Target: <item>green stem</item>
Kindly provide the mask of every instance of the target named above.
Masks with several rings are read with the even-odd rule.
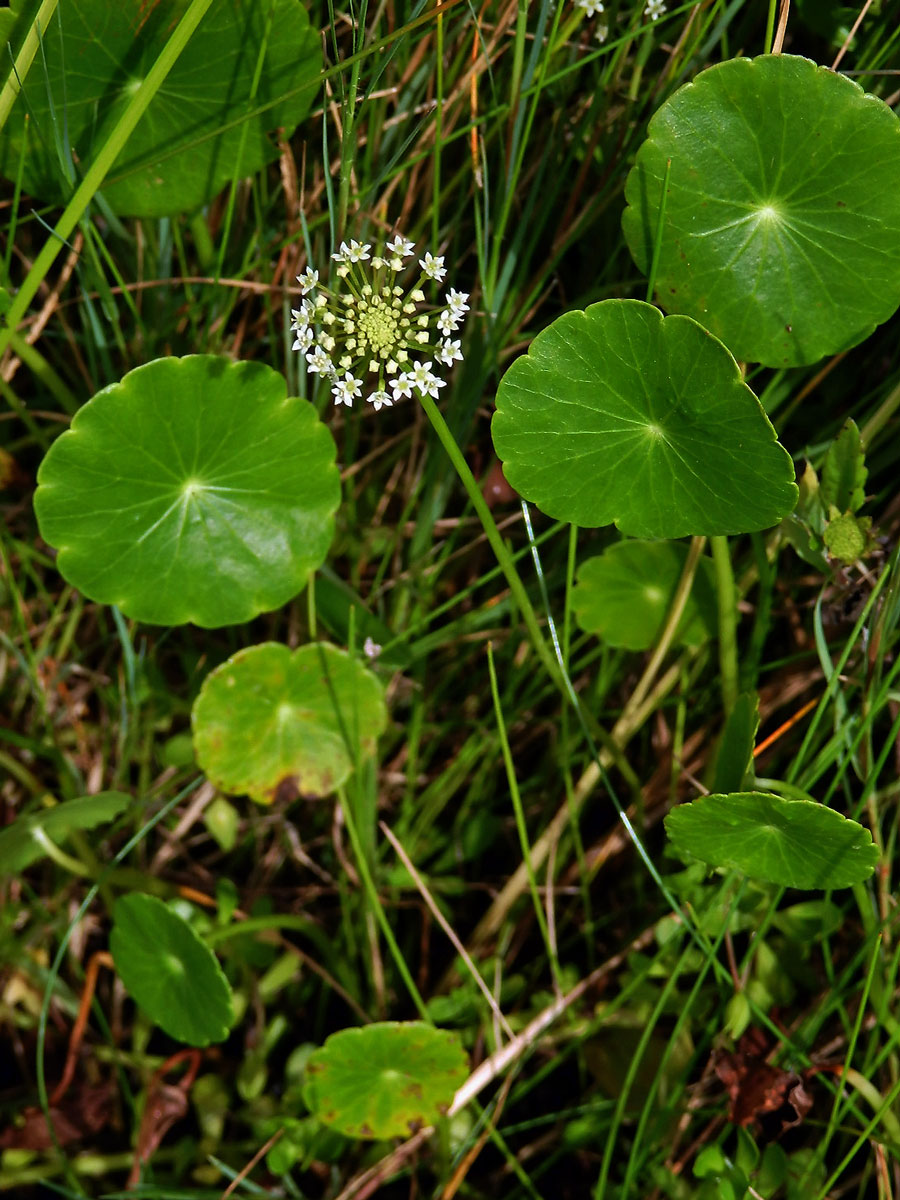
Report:
[[[9,339],[11,350],[23,363],[69,415],[74,415],[80,405],[79,400],[43,355],[20,334],[11,331]]]
[[[347,99],[342,111],[341,151],[336,242],[343,239],[346,227],[351,177],[355,158],[355,113],[358,84],[362,61],[358,60],[352,64],[350,84]]]
[[[671,157],[666,163],[654,241],[652,260],[649,274],[645,299],[648,304],[653,302],[654,293],[663,239],[668,188],[671,165]]]
[[[764,43],[765,53],[770,54],[772,51],[775,19],[778,0],[769,0],[769,5]]]
[[[36,823],[31,830],[31,837],[39,845],[46,855],[64,869],[77,876],[87,876],[91,873],[83,863],[67,854],[51,839],[40,825]]]
[[[0,354],[5,349],[60,251],[73,231],[146,110],[214,0],[191,0],[191,4],[92,163],[61,216],[52,234],[39,253],[7,313],[7,325],[0,329]]]
[[[412,978],[402,953],[391,928],[376,888],[362,843],[351,804],[344,789],[340,788],[338,792],[339,800],[353,850],[356,862],[369,902],[390,950],[398,970],[421,1018],[429,1024],[433,1024],[421,995]]]
[[[492,514],[462,453],[438,408],[430,396],[420,396],[420,401],[441,443],[448,455],[469,497],[521,613],[535,649],[555,684],[565,689],[557,662],[543,636],[532,604],[517,572],[511,555],[497,527]]]
[[[672,644],[691,591],[699,562],[707,539],[703,535],[697,535],[692,538],[685,564],[670,605],[664,625],[650,659],[639,682],[629,698],[624,711],[631,712],[636,710],[644,701]]]
[[[869,449],[873,440],[879,433],[900,407],[900,384],[898,384],[882,402],[860,431],[860,436],[864,446]]]
[[[869,997],[882,943],[882,933],[877,933],[874,939],[867,972],[850,1037],[845,1053],[841,1084],[855,1087],[876,1112],[880,1112],[885,1131],[891,1135],[896,1143],[900,1143],[900,1128],[894,1115],[889,1109],[883,1109],[883,1098],[876,1088],[851,1067],[864,1017],[868,1008]],[[844,1086],[835,1088],[829,1120],[815,1156],[811,1156],[799,1181],[801,1188],[816,1163],[824,1164],[829,1146],[840,1123]],[[868,908],[868,896],[864,895],[864,905]]]
[[[737,593],[727,538],[723,535],[713,535],[710,540],[715,572],[718,608],[719,659],[723,705],[726,717],[731,713],[738,695],[737,618]]]
[[[499,532],[489,508],[460,450],[441,413],[430,397],[426,395],[419,398],[420,402],[460,478],[474,507],[499,566],[509,585],[513,597],[520,610],[531,640],[553,683],[579,716],[587,733],[600,743],[612,756],[613,761],[633,790],[638,790],[640,786],[637,777],[622,753],[621,748],[590,712],[581,705],[561,664],[543,637],[534,608],[515,567],[514,558]]]
[[[433,253],[438,253],[440,227],[439,223],[440,211],[441,153],[443,130],[444,84],[444,39],[443,16],[439,0],[437,0],[436,35],[436,86],[435,135],[433,165],[432,234]]]
[[[551,940],[547,921],[541,901],[537,879],[532,863],[532,848],[529,841],[525,816],[504,720],[491,643],[487,643],[488,670],[500,744],[513,805],[516,826],[536,918],[555,982],[561,995],[564,990],[558,959]],[[548,889],[554,881],[548,876]]]
[[[3,128],[34,58],[41,40],[57,7],[58,0],[44,0],[25,39],[9,75],[0,93],[0,129]]]

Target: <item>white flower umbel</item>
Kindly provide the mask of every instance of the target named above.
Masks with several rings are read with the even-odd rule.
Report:
[[[441,284],[447,275],[444,258],[427,252],[419,261],[421,272],[404,286],[399,280],[412,264],[415,245],[397,233],[373,254],[371,244],[349,239],[332,255],[336,280],[331,288],[319,282],[319,274],[310,267],[298,278],[304,297],[298,310],[292,310],[295,349],[303,352],[309,373],[324,376],[329,382],[336,405],[352,406],[353,400],[363,395],[376,411],[416,394],[437,398],[446,381],[436,373],[435,366],[445,368],[462,359],[460,341],[449,338],[460,329],[468,308],[468,294],[450,289],[442,306],[427,306],[425,289],[430,279]]]
[[[654,22],[660,18],[666,11],[666,5],[663,0],[647,0],[644,10],[644,15],[648,17]]]

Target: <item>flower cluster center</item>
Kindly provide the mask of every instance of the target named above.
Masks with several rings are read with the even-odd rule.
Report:
[[[366,342],[375,354],[391,351],[402,339],[401,322],[396,311],[380,297],[375,297],[370,300],[361,300],[358,305],[358,330],[360,337],[360,349],[364,351]],[[408,320],[403,320],[402,324],[408,327]]]

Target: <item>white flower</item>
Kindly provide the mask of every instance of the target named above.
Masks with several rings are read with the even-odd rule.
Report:
[[[584,11],[589,18],[604,11],[604,4],[598,0],[575,0],[575,5]]]
[[[386,245],[386,251],[393,255],[397,255],[403,258],[410,256],[414,251],[415,245],[412,241],[396,234],[393,241]]]
[[[345,404],[352,407],[352,400],[361,394],[362,381],[354,378],[348,370],[343,380],[336,379],[332,388],[332,393],[335,398],[335,405]]]
[[[327,375],[334,372],[334,366],[329,356],[321,346],[316,346],[312,352],[305,355],[306,360],[309,372]]]
[[[644,15],[648,17],[654,22],[666,12],[666,5],[663,0],[647,0],[644,10]]]
[[[295,329],[299,331],[306,329],[316,318],[317,312],[316,305],[308,299],[302,300],[300,309],[296,310],[292,310],[292,319],[291,328]]]
[[[380,410],[382,406],[392,406],[393,402],[385,389],[379,389],[367,397],[367,402],[373,405],[376,412]]]
[[[369,251],[372,247],[368,244],[363,244],[351,238],[349,247],[346,251],[346,257],[351,263],[355,263],[366,260],[370,258]],[[344,247],[342,242],[342,251]]]
[[[410,376],[413,383],[422,395],[429,395],[437,399],[439,388],[445,386],[445,382],[431,372],[431,362],[415,364]]]
[[[402,396],[411,397],[413,382],[410,376],[407,372],[403,372],[390,381],[390,386],[394,393],[394,399],[395,401]]]
[[[308,326],[297,330],[297,336],[292,346],[292,350],[308,351],[314,340],[314,335],[312,329]]]
[[[444,266],[444,256],[434,256],[430,252],[426,252],[424,259],[419,260],[419,264],[426,275],[430,278],[434,279],[438,282],[442,282],[448,272]]]
[[[332,259],[336,261],[340,264],[343,264],[349,261],[349,248],[346,242],[342,241],[339,250],[331,255]]]
[[[607,40],[609,32],[609,28],[608,24],[598,24],[595,29],[595,33],[594,35],[597,41],[602,44]]]
[[[445,310],[439,314],[437,322],[437,328],[445,336],[458,330],[459,326],[459,320],[450,310]]]
[[[446,295],[446,303],[451,313],[457,318],[461,318],[463,314],[469,311],[469,306],[467,302],[469,298],[469,294],[460,292],[452,287]]]
[[[298,276],[297,280],[300,284],[304,296],[317,285],[319,277],[318,271],[314,270],[309,266],[304,273]]]
[[[444,366],[450,366],[455,361],[462,361],[463,357],[460,348],[460,340],[452,341],[448,339],[444,339],[436,353],[436,357]]]
[[[306,328],[316,318],[316,305],[308,299],[303,299],[299,310],[291,310],[293,319],[291,327],[298,330]]]
[[[371,660],[377,659],[382,650],[381,645],[375,643],[371,636],[365,639],[363,648],[364,654]]]

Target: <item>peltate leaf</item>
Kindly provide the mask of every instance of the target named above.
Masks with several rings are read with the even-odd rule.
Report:
[[[124,985],[136,1002],[157,1025],[174,1038],[192,1046],[200,1047],[225,1040],[235,1019],[231,989],[214,955],[185,920],[157,898],[137,893],[118,898],[114,906],[110,950],[118,973]]]
[[[669,176],[656,285],[659,301],[669,311],[691,315],[723,341],[738,359],[780,367],[805,364],[859,343],[900,305],[900,120],[889,107],[843,76],[799,56],[777,55],[733,59],[709,68],[671,96],[653,117],[626,184],[625,236],[636,262],[645,273],[650,269],[667,164]]]
[[[238,652],[207,677],[193,706],[192,719],[195,750],[198,763],[217,787],[230,793],[246,793],[261,803],[328,794],[344,781],[362,756],[371,752],[387,721],[382,686],[369,669],[345,652],[327,644],[306,645],[293,652],[279,643],[263,643]]]
[[[263,363],[235,363],[221,356],[158,359],[132,371],[89,401],[53,445],[39,468],[35,506],[42,537],[59,551],[58,567],[67,580],[93,600],[116,605],[127,615],[146,622],[173,625],[188,622],[207,627],[244,622],[293,598],[324,559],[331,541],[340,491],[333,438],[307,401],[286,398],[284,378]]]
[[[867,828],[827,807],[809,800],[789,800],[767,793],[747,792],[724,795],[710,795],[674,808],[665,819],[666,831],[674,846],[714,866],[737,869],[750,877],[780,885],[805,889],[835,889],[849,887],[870,877],[878,861],[878,851]]]
[[[571,603],[582,630],[598,634],[609,645],[632,650],[645,650],[657,642],[671,605],[689,553],[684,543],[623,540],[607,548],[602,555],[586,560],[579,569]],[[676,644],[698,645],[716,634],[717,610],[714,568],[710,559],[701,557],[674,640]]]
[[[406,1137],[424,1127],[435,1123],[448,1109],[456,1091],[467,1076],[467,1056],[455,1035],[420,1022],[381,1022],[358,1028],[346,1029],[330,1036],[322,1047],[314,1052],[307,1063],[303,1097],[317,1119],[351,1137],[377,1139]]]
[[[792,464],[754,394],[744,382],[734,360],[722,344],[688,317],[664,317],[651,305],[629,300],[610,300],[562,315],[534,339],[528,353],[515,361],[500,382],[492,426],[493,441],[509,483],[548,516],[590,527],[613,523],[623,532],[640,537],[675,538],[693,534],[739,533],[769,527],[793,509],[797,495]]]
[[[104,198],[119,214],[148,217],[163,216],[197,208],[232,180],[254,173],[279,155],[275,133],[280,127],[288,136],[308,112],[317,90],[321,61],[318,39],[299,0],[215,0],[150,104],[102,187]],[[14,180],[22,160],[24,189],[42,200],[58,203],[67,198],[82,166],[91,162],[187,9],[190,0],[116,1],[108,0],[66,0],[42,38],[41,47],[0,138],[0,174]],[[60,164],[56,129],[63,120],[70,157],[67,172]],[[22,0],[13,0],[12,19],[22,14]]]

